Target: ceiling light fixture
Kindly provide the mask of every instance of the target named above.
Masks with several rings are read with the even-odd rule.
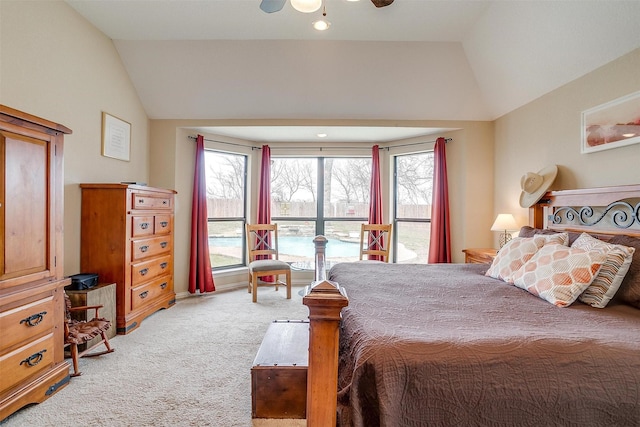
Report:
[[[314,28],[315,29],[319,31],[324,31],[328,29],[331,24],[330,23],[330,22],[325,19],[326,17],[326,7],[327,6],[323,7],[323,19],[317,20],[319,21],[314,21],[312,24]]]
[[[317,20],[319,21],[314,21],[313,24],[314,29],[318,30],[319,31],[324,31],[328,29],[330,25],[330,24],[328,21],[324,20]]]
[[[295,9],[300,12],[307,13],[311,13],[316,11],[320,8],[322,4],[322,0],[290,0],[291,6]]]
[[[326,133],[319,133],[318,132],[317,137],[322,138],[324,138],[328,136]]]
[[[622,136],[626,138],[630,138],[636,135],[635,133],[626,133],[622,135]]]

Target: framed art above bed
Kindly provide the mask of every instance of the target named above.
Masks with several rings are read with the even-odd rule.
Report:
[[[582,128],[581,153],[590,153],[633,144],[640,142],[640,91],[592,108],[582,112]]]

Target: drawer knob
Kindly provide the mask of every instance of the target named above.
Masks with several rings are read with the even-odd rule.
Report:
[[[164,269],[168,266],[168,263],[166,262],[164,262],[160,264],[160,266],[163,270]]]
[[[141,229],[145,230],[149,228],[149,223],[145,222],[146,223],[141,223],[140,226]]]
[[[42,361],[43,357],[43,353],[47,351],[48,350],[45,349],[33,354],[20,362],[20,365],[25,364],[30,367],[35,366]]]
[[[167,200],[163,200],[162,203],[163,205],[167,205],[168,203],[168,201]]]
[[[148,268],[144,268],[139,271],[139,273],[141,276],[145,276],[148,272],[149,270]]]
[[[141,293],[140,292],[139,297],[142,299],[146,298],[148,295],[148,291],[145,291]]]
[[[20,324],[24,323],[28,326],[37,326],[42,321],[47,312],[45,311],[38,313],[30,316],[20,321]]]
[[[167,282],[164,282],[160,285],[161,289],[165,289],[167,286],[168,285]]]
[[[140,251],[143,252],[143,253],[148,251],[149,247],[148,245],[145,245],[140,247]]]
[[[144,199],[140,199],[139,198],[138,203],[143,204],[144,203]]]
[[[159,223],[161,224],[160,225],[164,228],[168,226],[168,222],[167,221],[163,221]]]
[[[168,244],[168,242],[161,242],[160,244],[161,248],[166,248]]]

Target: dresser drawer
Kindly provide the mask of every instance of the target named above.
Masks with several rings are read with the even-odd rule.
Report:
[[[141,239],[132,241],[132,260],[135,261],[166,253],[170,253],[172,248],[171,235],[163,236],[145,239]]]
[[[133,193],[133,209],[155,209],[172,210],[172,197],[165,195],[156,194],[156,195]]]
[[[0,393],[28,379],[51,367],[54,361],[54,335],[51,333],[41,338],[11,352],[0,356]]]
[[[171,232],[172,228],[172,215],[156,215],[154,220],[155,224],[154,230],[156,235],[167,234]]]
[[[9,310],[0,313],[0,334],[2,334],[2,339],[0,342],[0,352],[13,346],[21,342],[26,341],[50,331],[54,325],[54,304],[53,297],[49,297]]]
[[[169,254],[161,257],[150,260],[132,264],[132,286],[136,286],[162,275],[172,273],[172,258]]]
[[[150,236],[154,234],[154,216],[131,216],[132,224],[132,237]]]
[[[145,306],[150,301],[167,292],[173,292],[172,276],[162,276],[148,283],[131,289],[131,299],[132,309],[136,309]]]

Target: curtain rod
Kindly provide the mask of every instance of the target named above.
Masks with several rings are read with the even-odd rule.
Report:
[[[272,150],[287,149],[294,149],[317,150],[321,151],[325,150],[346,149],[369,149],[373,147],[366,147],[340,146],[318,147],[302,146],[304,147],[272,147]],[[251,150],[259,150],[262,148],[255,146],[251,146],[235,143],[230,142],[204,138],[204,141],[224,144],[242,147],[247,148],[251,148]],[[403,147],[408,146],[418,145],[428,143],[434,143],[437,141],[433,140],[434,141],[426,141],[411,143],[402,144],[384,147],[379,148],[387,151],[391,148]],[[189,135],[188,138],[193,140],[197,140],[197,137]],[[452,138],[445,138],[445,142],[449,142],[452,141]]]

